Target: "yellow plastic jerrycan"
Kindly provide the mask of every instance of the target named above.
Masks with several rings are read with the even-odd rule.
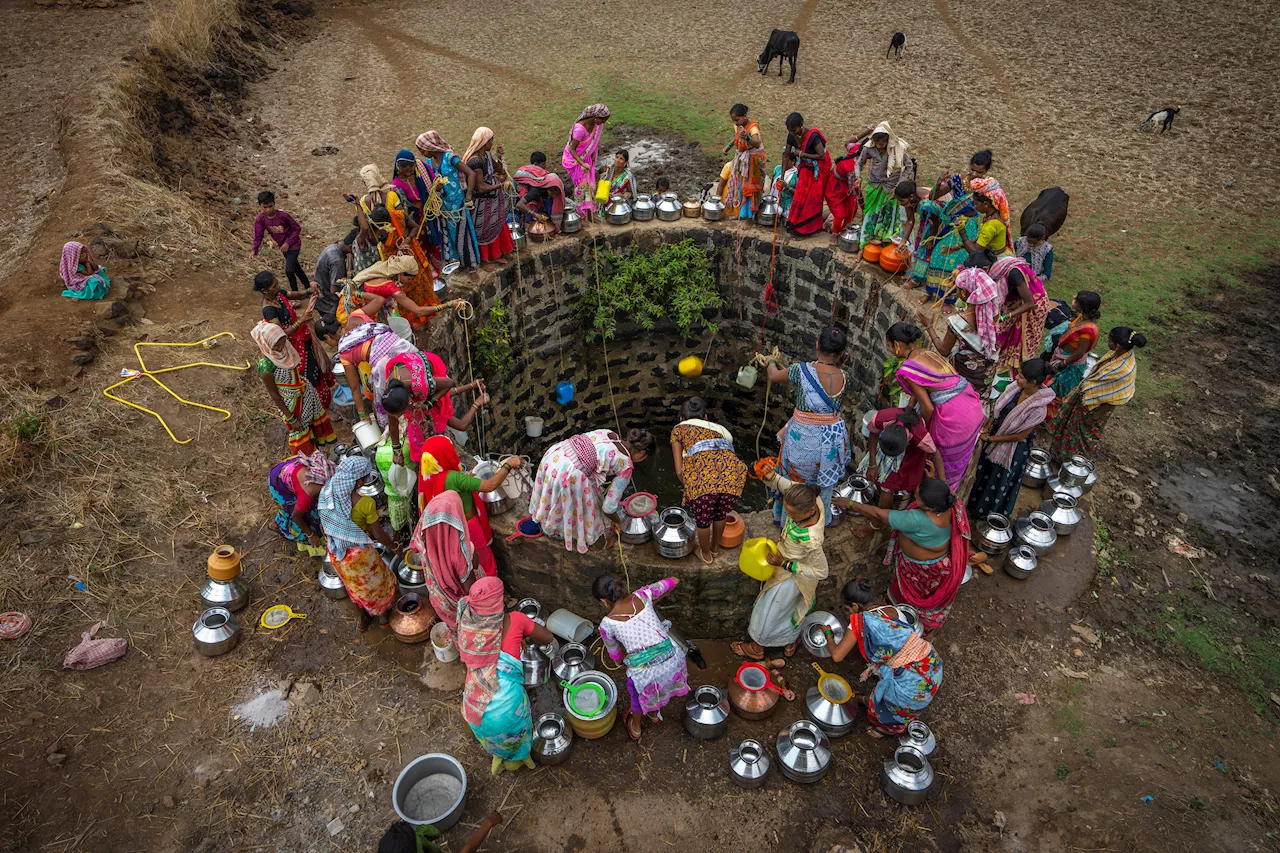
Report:
[[[739,569],[753,579],[764,582],[772,576],[775,567],[768,562],[766,556],[770,552],[777,552],[777,547],[773,540],[767,537],[758,537],[746,541],[742,546],[739,559]]]
[[[611,194],[611,182],[606,179],[600,179],[595,190],[595,200],[599,203],[603,204],[608,202]]]

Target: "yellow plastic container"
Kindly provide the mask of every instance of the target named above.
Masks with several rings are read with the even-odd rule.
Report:
[[[682,376],[688,378],[694,378],[699,376],[703,373],[704,365],[703,361],[700,357],[694,356],[687,356],[679,361],[677,368],[678,373]]]
[[[767,561],[766,556],[769,552],[777,553],[777,547],[773,540],[766,537],[757,537],[744,542],[740,551],[739,564],[740,570],[752,578],[762,582],[768,580],[772,575],[775,567]]]
[[[603,204],[608,202],[611,194],[611,184],[609,180],[605,179],[599,179],[595,193],[595,200],[599,203]]]

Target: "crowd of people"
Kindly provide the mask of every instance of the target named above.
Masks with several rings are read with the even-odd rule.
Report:
[[[990,571],[971,539],[970,520],[1013,510],[1031,449],[1039,444],[1056,460],[1093,452],[1112,412],[1133,398],[1141,333],[1120,325],[1109,330],[1101,359],[1090,355],[1102,337],[1102,296],[1081,290],[1069,304],[1047,295],[1054,251],[1040,222],[1015,236],[990,150],[974,153],[965,172],[943,171],[930,189],[919,185],[910,146],[885,121],[846,140],[834,160],[824,132],[789,114],[781,162],[770,171],[762,129],[741,103],[727,114],[733,126],[717,188],[730,215],[750,220],[768,193],[778,193],[789,232],[801,236],[859,225],[859,245],[897,243],[909,259],[908,286],[923,285],[927,298],[912,322],[896,322],[885,333],[886,362],[879,388],[851,388],[848,333],[835,325],[819,331],[812,359],[786,364],[776,350],[765,362],[769,380],[789,389],[794,410],[778,436],[778,453],[754,466],[773,493],[776,547],[767,558],[774,568],[753,604],[734,652],[777,669],[784,667],[830,573],[823,538],[838,514],[859,515],[858,535],[889,534],[884,559],[892,573],[880,605],[866,584],[842,593],[852,612],[843,640],[830,637],[836,662],[858,649],[878,682],[867,702],[872,736],[899,734],[931,701],[942,681],[942,660],[930,640],[945,625],[968,566]],[[547,629],[507,607],[483,499],[525,463],[513,455],[483,479],[466,471],[450,431],[466,431],[489,400],[483,381],[457,382],[440,356],[419,348],[423,328],[466,303],[440,303],[434,285],[448,264],[468,269],[501,263],[514,249],[510,224],[537,220],[555,230],[570,200],[590,219],[602,180],[611,194],[632,197],[642,191],[625,149],[601,155],[609,108],[593,103],[574,120],[561,157],[565,179],[549,170],[543,153],[510,170],[490,128],[477,128],[461,156],[435,131],[426,131],[391,160],[390,182],[375,163],[360,169],[363,191],[345,196],[353,206],[351,231],[319,252],[313,276],[304,272],[301,224],[262,191],[250,254],[279,250],[289,289],[268,269],[253,278],[262,313],[251,334],[266,395],[285,423],[290,456],[269,471],[276,530],[302,553],[331,562],[356,607],[360,631],[386,620],[398,594],[389,559],[406,556],[424,567],[429,604],[453,634],[467,673],[461,712],[498,771],[528,765],[533,725],[519,665],[522,644],[551,642]],[[582,554],[625,522],[623,500],[637,465],[656,453],[658,439],[645,429],[578,432],[550,446],[538,462],[524,526]],[[598,632],[605,651],[626,667],[625,725],[631,738],[688,689],[685,656],[653,602],[678,591],[674,578],[632,590],[617,577],[595,577],[590,594],[604,609]],[[669,440],[696,533],[696,559],[714,562],[728,515],[750,476],[731,435],[696,396],[684,402]],[[60,273],[71,298],[102,298],[111,283],[91,249],[72,241],[63,250]],[[847,401],[859,393],[879,401],[863,422],[867,450],[857,465]],[[359,447],[332,457],[334,407],[350,410]],[[878,504],[835,497],[836,487],[856,470],[880,489]],[[906,607],[918,616],[924,635],[913,632]]]

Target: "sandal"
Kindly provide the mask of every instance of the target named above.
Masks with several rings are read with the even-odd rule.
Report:
[[[868,726],[867,731],[868,736],[874,739],[885,739],[887,736],[876,728]]]
[[[696,555],[701,562],[707,565],[712,565],[714,561],[714,556],[709,557],[699,548],[695,548]]]
[[[787,659],[793,656],[796,650],[796,644],[797,643],[793,642],[784,647],[784,654]]]
[[[742,641],[733,641],[730,645],[731,650],[734,654],[752,661],[762,661],[764,658],[764,648],[754,643],[746,643]],[[751,647],[759,650],[759,652],[749,651]]]
[[[624,717],[624,727],[631,740],[638,742],[641,737],[641,723],[638,715],[628,710]]]
[[[771,677],[774,682],[782,691],[783,698],[790,702],[796,700],[796,694],[794,690],[790,688],[781,672],[772,672]]]

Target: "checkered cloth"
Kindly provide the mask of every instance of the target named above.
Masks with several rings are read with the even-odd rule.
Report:
[[[127,648],[127,640],[122,638],[94,639],[96,633],[104,626],[104,622],[98,622],[82,635],[82,641],[66,655],[63,664],[64,668],[80,670],[89,670],[111,662],[123,656]]]

